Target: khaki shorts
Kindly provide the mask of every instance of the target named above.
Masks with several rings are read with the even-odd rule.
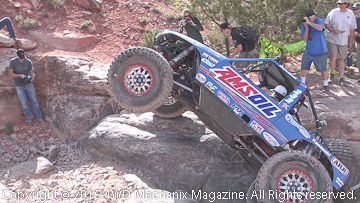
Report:
[[[255,49],[254,49],[250,51],[245,52],[247,51],[241,51],[238,56],[237,58],[254,58],[255,54]],[[246,68],[251,63],[253,62],[234,62],[234,66],[236,66],[238,68]]]
[[[336,57],[340,59],[345,59],[347,56],[347,45],[337,45],[333,43],[327,41],[327,45],[329,57]]]

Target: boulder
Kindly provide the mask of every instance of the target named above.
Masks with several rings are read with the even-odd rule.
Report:
[[[144,171],[152,177],[148,182],[156,188],[172,192],[180,190],[189,194],[200,191],[209,193],[215,191],[229,191],[246,192],[252,180],[249,173],[243,168],[243,162],[235,150],[231,149],[219,138],[215,134],[208,130],[205,131],[203,124],[190,112],[185,113],[184,116],[174,119],[165,119],[157,117],[153,113],[137,114],[133,114],[125,111],[118,115],[112,115],[107,117],[85,135],[78,140],[76,144],[77,149],[82,157],[89,159],[106,159],[115,160],[126,164]],[[182,133],[180,129],[171,130],[170,126],[181,126],[186,129]],[[203,199],[202,202],[210,202],[210,200]],[[230,202],[239,202],[239,200],[235,200]]]
[[[14,45],[15,44],[15,40],[11,38],[9,38],[9,37],[5,35],[0,33],[0,47],[10,47]]]
[[[81,6],[89,10],[94,11],[95,11],[95,12],[100,10],[103,2],[102,0],[75,0],[75,4],[76,3]]]
[[[74,51],[79,52],[83,49],[87,48],[88,49],[92,48],[95,44],[98,41],[96,37],[91,35],[85,36],[80,36],[72,33],[64,35],[63,33],[44,33],[37,31],[29,31],[28,33],[33,37],[34,37],[41,41],[45,44],[54,48],[67,51]]]

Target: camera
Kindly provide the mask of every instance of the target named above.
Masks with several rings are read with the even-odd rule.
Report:
[[[23,85],[31,83],[31,79],[32,79],[31,75],[29,75],[25,76],[25,77],[21,79],[21,82]]]
[[[302,19],[302,22],[306,22],[306,20],[304,19]]]
[[[190,20],[191,19],[187,18],[185,19],[186,23],[190,23]]]

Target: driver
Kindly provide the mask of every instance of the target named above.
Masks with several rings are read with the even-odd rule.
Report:
[[[277,85],[272,91],[271,97],[277,101],[278,102],[280,102],[287,94],[287,89],[282,85]]]

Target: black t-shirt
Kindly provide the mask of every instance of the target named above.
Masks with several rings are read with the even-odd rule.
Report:
[[[357,27],[356,31],[359,33],[360,33],[360,18],[358,17],[356,17]],[[356,37],[355,36],[355,40],[359,43],[360,43],[360,36]]]
[[[17,57],[14,57],[10,62],[9,69],[12,69],[15,74],[23,74],[27,76],[30,75],[30,71],[33,70],[33,65],[31,60],[25,57],[23,62],[21,63]],[[25,84],[22,78],[14,78],[15,86],[21,86],[25,85]]]
[[[250,51],[254,49],[255,47],[255,45],[251,43],[250,43],[245,39],[241,33],[237,28],[233,28],[231,31],[231,36],[234,42],[235,46],[235,49],[237,45],[241,44],[243,48],[242,52],[243,51]]]

